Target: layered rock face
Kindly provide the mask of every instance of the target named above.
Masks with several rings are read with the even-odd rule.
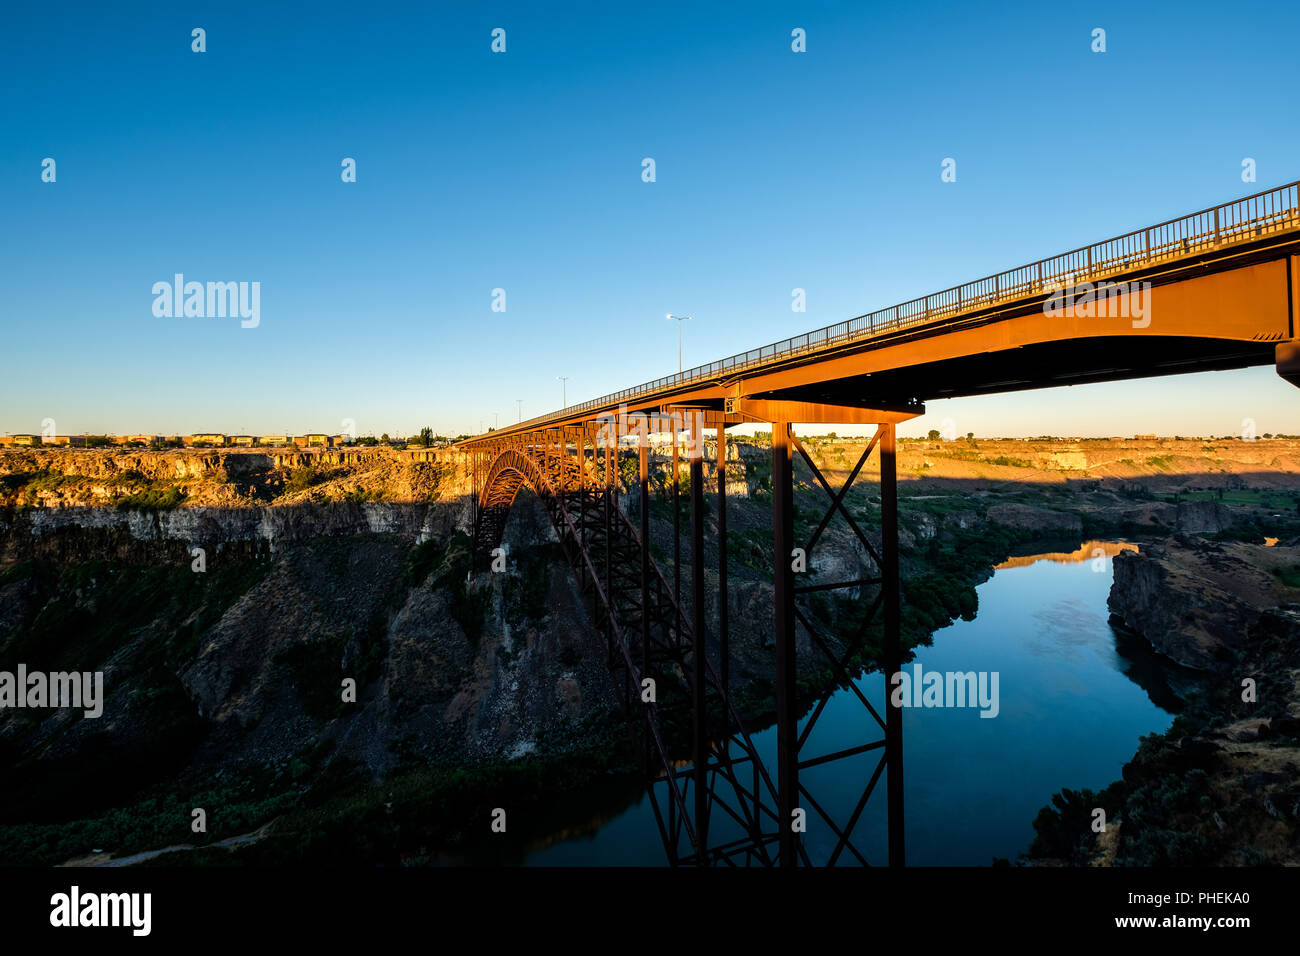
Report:
[[[143,492],[170,492],[187,506],[248,507],[347,500],[402,502],[449,500],[470,493],[469,457],[454,449],[415,450],[369,447],[312,450],[274,449],[243,449],[154,451],[55,449],[5,449],[0,452],[0,504],[36,509],[127,507]]]
[[[1079,515],[1016,503],[991,505],[987,510],[987,517],[995,523],[1020,530],[1031,531],[1046,536],[1079,537],[1082,532],[1082,523]]]
[[[480,757],[508,760],[545,747],[553,751],[582,744],[583,721],[614,706],[605,664],[566,564],[557,556],[550,527],[533,500],[519,502],[505,537],[513,559],[507,572],[468,577],[469,502],[457,497],[449,501],[334,503],[255,508],[186,507],[158,512],[71,508],[12,510],[0,526],[0,666],[104,671],[104,717],[88,721],[67,712],[0,711],[0,759],[32,784],[31,792],[68,792],[60,781],[103,771],[137,786],[161,775],[231,776],[243,768],[276,775],[299,763],[314,776],[336,764],[354,766],[378,780],[398,766]],[[204,569],[194,570],[195,548],[205,548]],[[346,681],[355,681],[355,695],[345,698]]]
[[[1300,564],[1300,546],[1270,548],[1239,542],[1218,542],[1179,534],[1160,545],[1145,545],[1140,552],[1125,552],[1114,559],[1114,582],[1107,602],[1114,616],[1128,628],[1146,637],[1157,650],[1184,666],[1218,672],[1230,666],[1263,613],[1287,601],[1300,598],[1300,591],[1287,587],[1273,571]]]
[[[1231,528],[1234,522],[1231,511],[1220,502],[1204,500],[1179,501],[1176,506],[1175,522],[1178,531],[1187,534],[1217,534]]]
[[[45,559],[67,563],[104,558],[150,564],[182,559],[194,546],[220,553],[270,554],[316,538],[371,534],[392,534],[415,543],[448,537],[458,527],[467,527],[472,520],[472,506],[468,500],[444,502],[309,502],[293,505],[230,507],[195,506],[163,510],[110,509],[85,506],[0,510],[0,569],[26,560]]]
[[[1147,738],[1123,771],[1125,794],[1115,820],[1117,861],[1147,866],[1213,865],[1217,866],[1300,865],[1300,605],[1290,604],[1262,611],[1245,632],[1240,656],[1229,670],[1205,685],[1206,699],[1191,720],[1200,727],[1192,733]]]
[[[1143,545],[1140,553],[1124,553],[1114,558],[1114,582],[1108,602],[1116,620],[1146,637],[1156,649],[1180,663],[1209,673],[1184,727],[1177,726],[1167,737],[1149,737],[1122,773],[1125,792],[1118,814],[1117,861],[1146,865],[1300,865],[1300,603],[1300,590],[1291,586],[1300,563],[1300,540],[1272,547],[1178,535],[1159,545]],[[1189,517],[1180,504],[1179,516],[1209,532],[1223,523],[1213,509],[1199,508]]]

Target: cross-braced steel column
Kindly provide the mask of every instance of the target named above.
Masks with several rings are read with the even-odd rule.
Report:
[[[588,535],[586,511],[585,505],[587,488],[586,473],[586,428],[574,430],[577,473],[574,491],[576,492],[577,510],[577,529],[579,542],[583,548],[587,548]],[[580,585],[584,584],[586,569],[584,564],[580,569]],[[567,456],[567,436],[565,450]]]
[[[706,778],[709,747],[706,702],[707,645],[705,619],[703,458],[703,441],[700,413],[692,413],[690,430],[691,440],[689,447],[691,486],[690,492],[692,608],[692,626],[693,634],[692,663],[694,735],[693,759],[694,763],[696,828],[701,849],[697,857],[698,865],[707,865],[708,801],[709,794]]]
[[[717,428],[716,455],[716,464],[718,488],[718,560],[719,648],[721,680],[724,696],[730,695],[729,676],[729,624],[727,558],[726,471],[726,436],[725,425],[719,424]]]
[[[796,866],[798,850],[798,836],[794,829],[794,813],[798,800],[798,766],[799,742],[795,694],[796,682],[794,581],[792,559],[794,544],[793,513],[793,465],[790,422],[774,422],[772,429],[773,463],[772,483],[774,547],[774,602],[775,698],[777,726],[777,747],[778,861],[780,866]]]
[[[672,432],[672,498],[674,533],[674,599],[680,607],[681,601],[681,541],[679,481],[679,455],[677,421],[671,424]]]
[[[607,595],[613,595],[613,535],[612,514],[614,506],[614,475],[613,471],[614,453],[617,439],[606,435],[605,470],[604,521],[605,553],[605,587]],[[614,645],[612,627],[607,627],[609,661],[613,661]]]
[[[639,436],[638,451],[639,468],[638,503],[640,530],[640,610],[642,666],[642,674],[650,676],[650,630],[649,589],[649,493],[648,436],[643,433]],[[651,767],[652,753],[647,740],[646,751],[647,768]]]
[[[686,408],[690,455],[686,495],[674,480],[675,524],[689,522],[691,564],[688,599],[678,602],[671,582],[651,557],[649,446],[644,434],[638,448],[639,523],[620,511],[617,498],[617,446],[606,446],[604,474],[599,471],[599,441],[592,435],[592,459],[586,459],[587,429],[551,429],[500,448],[491,469],[476,477],[483,519],[476,527],[476,552],[490,550],[504,531],[504,517],[522,481],[542,494],[578,580],[608,629],[625,705],[645,720],[648,771],[655,814],[671,862],[705,865],[746,861],[793,866],[799,862],[835,864],[844,853],[863,864],[869,861],[852,843],[853,832],[881,776],[886,774],[890,864],[903,864],[901,728],[897,708],[887,709],[888,721],[865,699],[850,662],[878,612],[885,628],[877,659],[888,676],[900,667],[895,438],[893,424],[882,424],[841,487],[834,488],[788,422],[801,413],[866,417],[860,410],[791,403],[769,403],[753,408],[773,423],[773,489],[776,766],[761,759],[729,694],[728,648],[713,647],[705,578],[702,430],[706,424],[725,426],[732,415]],[[807,655],[827,659],[839,687],[849,687],[883,736],[828,753],[807,744],[830,697],[807,700],[807,719],[801,719],[796,638],[808,641]],[[851,813],[821,804],[804,769],[877,751],[876,767]],[[813,549],[836,514],[846,523],[879,573],[850,580],[829,580],[812,565]],[[875,449],[881,464],[881,536],[879,548],[864,532],[845,498]],[[846,599],[871,602],[853,637],[823,634],[827,620],[799,602],[804,595],[851,590]],[[795,453],[806,463],[811,479],[831,500],[806,543],[795,541]],[[667,706],[676,707],[675,729],[691,718],[689,777],[676,770],[687,762],[660,729],[661,714],[654,700],[632,703],[653,666]],[[726,632],[726,440],[720,426],[716,451],[718,472],[719,628]],[[709,831],[724,821],[718,836],[730,832],[728,819],[740,825],[745,836],[709,845]],[[668,792],[666,827],[656,791]],[[754,779],[743,783],[735,772],[747,765]],[[600,571],[599,538],[604,532],[605,568]],[[679,433],[675,433],[673,456],[680,470]],[[692,846],[685,856],[678,851],[683,836]],[[676,506],[689,496],[687,517]],[[479,471],[487,468],[487,456],[478,456]],[[634,635],[640,631],[642,648],[637,654]],[[711,654],[723,651],[715,668]]]
[[[889,697],[890,680],[901,670],[900,589],[898,554],[898,524],[895,426],[891,423],[883,426],[880,470],[882,543],[881,566],[883,606],[885,631],[882,665],[886,680],[886,692]],[[901,733],[901,711],[887,700],[886,732],[889,863],[892,868],[905,865],[903,801],[903,759]]]

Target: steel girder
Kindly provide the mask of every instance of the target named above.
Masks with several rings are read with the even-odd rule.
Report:
[[[862,601],[868,588],[877,589],[865,622],[883,612],[885,628],[884,670],[892,674],[899,666],[896,490],[894,464],[894,425],[883,424],[842,488],[833,490],[786,422],[773,424],[774,555],[788,555],[793,547],[794,453],[798,453],[831,502],[804,549],[810,559],[828,523],[837,516],[847,521],[880,573],[875,578],[797,586],[789,560],[774,562],[777,720],[776,774],[770,774],[731,698],[726,610],[726,517],[718,514],[719,629],[715,637],[706,625],[704,579],[704,472],[698,455],[690,461],[690,610],[652,556],[649,544],[649,456],[644,441],[636,452],[639,468],[635,522],[618,501],[618,448],[601,442],[594,427],[563,427],[505,439],[495,448],[475,448],[475,554],[481,568],[502,539],[510,508],[521,486],[530,486],[547,511],[604,640],[607,662],[627,716],[641,728],[651,802],[671,864],[785,865],[868,861],[852,841],[853,831],[882,774],[888,768],[890,864],[903,864],[901,733],[893,707],[882,718],[846,673],[846,651],[837,652],[798,601],[806,593],[855,588]],[[803,750],[825,708],[826,696],[801,708],[794,655],[796,627],[803,627],[841,685],[850,687],[884,737],[834,753],[809,757]],[[841,825],[799,778],[799,770],[876,750],[882,754],[853,812]],[[881,459],[882,545],[876,549],[843,506],[844,497],[870,455],[878,448]],[[836,838],[829,859],[811,860],[791,821],[796,810],[812,810]],[[725,425],[718,423],[718,503],[725,509]],[[674,555],[681,555],[677,468],[673,467]],[[710,840],[710,818],[721,820],[731,835]],[[646,677],[656,682],[655,702],[642,700]],[[690,735],[678,733],[689,713]],[[691,426],[698,442],[702,415]],[[806,709],[809,715],[801,733],[798,720]],[[673,577],[680,582],[680,558]]]

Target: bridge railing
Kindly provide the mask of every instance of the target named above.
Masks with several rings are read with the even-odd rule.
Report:
[[[1300,183],[1292,183],[976,280],[741,353],[524,421],[514,429],[539,426],[594,409],[609,409],[621,403],[687,385],[723,379],[751,369],[914,327],[940,322],[995,305],[1021,300],[1084,282],[1094,282],[1135,269],[1201,254],[1232,244],[1252,241],[1268,234],[1300,229]]]

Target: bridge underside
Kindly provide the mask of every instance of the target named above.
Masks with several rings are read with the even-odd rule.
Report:
[[[1196,338],[1106,336],[1081,340],[1044,342],[998,352],[962,356],[898,369],[890,369],[834,380],[792,387],[752,397],[850,405],[902,405],[911,400],[926,401],[1061,386],[1233,369],[1275,364],[1275,344]]]

